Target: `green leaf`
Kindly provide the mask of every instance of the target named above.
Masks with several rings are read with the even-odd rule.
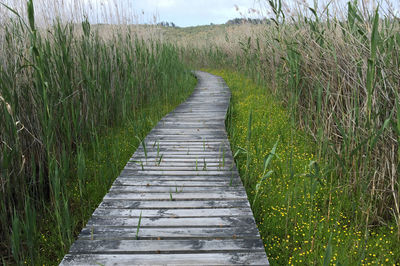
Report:
[[[280,140],[280,136],[278,136],[278,138],[269,154],[266,157],[264,163],[264,168],[263,172],[264,174],[269,164],[272,159],[272,158],[276,156],[276,152],[277,146]]]
[[[27,3],[27,8],[29,24],[32,31],[35,31],[35,26],[34,15],[34,11],[33,0],[29,0]]]
[[[248,124],[248,129],[247,140],[250,141],[251,139],[251,134],[252,118],[252,110],[250,110]]]
[[[261,180],[261,182],[265,181],[268,177],[272,175],[273,171],[271,170],[269,171],[265,174]]]
[[[137,227],[136,236],[136,240],[138,240],[139,236],[139,231],[141,223],[142,213],[142,212],[141,210],[140,214]]]
[[[370,59],[374,61],[376,58],[377,45],[378,41],[379,34],[378,30],[379,24],[379,12],[378,14],[379,7],[378,7],[375,12],[372,31],[371,36],[371,55]]]
[[[390,117],[385,120],[383,125],[382,127],[376,134],[372,140],[370,146],[372,148],[374,147],[376,143],[379,138],[383,133],[388,126],[391,120],[392,116],[391,114]]]
[[[18,12],[14,9],[5,4],[0,2],[0,5],[2,5],[17,16],[19,21],[21,25],[21,29],[23,29],[22,24],[25,25],[26,28],[28,28],[27,24],[25,22],[21,17]]]
[[[328,243],[325,253],[323,265],[326,266],[328,266],[330,263],[330,261],[332,257],[332,246],[331,241],[332,237],[332,233],[331,233]]]
[[[318,21],[318,16],[316,10],[313,8],[309,7],[309,9],[314,15],[317,21]]]

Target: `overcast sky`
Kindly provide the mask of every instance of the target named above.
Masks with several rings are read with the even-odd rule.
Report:
[[[259,17],[255,13],[249,14],[247,13],[250,8],[256,8],[260,7],[259,0],[33,0],[34,3],[37,22],[42,21],[44,22],[53,21],[55,17],[60,17],[66,20],[78,21],[82,21],[82,14],[86,14],[91,23],[144,23],[167,22],[172,22],[179,26],[183,27],[201,25],[206,25],[211,23],[218,24],[224,23],[230,19],[244,16],[249,17]],[[0,0],[0,3],[4,3],[18,11],[22,16],[26,17],[26,0]],[[14,15],[0,4],[0,21],[3,14]],[[260,0],[265,3],[267,0]]]
[[[212,23],[217,24],[225,23],[227,20],[243,16],[240,12],[244,13],[248,16],[256,17],[256,13],[250,14],[247,13],[250,8],[256,8],[260,6],[258,0],[96,0],[86,0],[91,2],[92,9],[101,10],[105,7],[118,5],[118,9],[125,13],[136,13],[140,23],[149,23],[154,22],[154,16],[156,16],[158,22],[162,21],[173,22],[178,26],[184,27],[189,26],[203,25]],[[97,20],[94,16],[90,20]],[[98,11],[92,14],[98,14]]]
[[[240,13],[236,9],[235,4],[239,9],[240,11],[245,12],[250,8],[252,8],[259,5],[253,0],[201,0],[197,1],[179,0],[149,0],[147,1],[136,1],[136,5],[137,9],[144,10],[145,13],[151,13],[156,11],[160,21],[171,21],[175,23],[179,26],[188,26],[201,25],[213,23],[217,24],[224,23],[228,20],[233,18],[240,17]]]
[[[157,22],[163,21],[173,22],[178,26],[184,27],[189,26],[204,25],[212,23],[217,24],[225,23],[227,20],[244,16],[249,17],[261,17],[258,14],[249,12],[249,9],[262,10],[268,5],[268,0],[80,0],[90,2],[95,6],[102,6],[101,10],[107,5],[109,10],[114,6],[118,6],[118,10],[122,11],[128,14],[137,13],[141,23],[155,22],[153,18],[156,14]],[[323,9],[326,2],[331,2],[331,6],[336,5],[343,6],[349,0],[282,0],[283,5],[293,6],[297,3],[308,3],[308,5],[313,7],[315,2]],[[398,11],[399,0],[365,0],[365,3],[369,2],[370,6],[376,6],[377,1],[387,7],[386,2],[392,2]],[[94,14],[99,14],[99,12],[94,12]]]
[[[34,0],[36,12],[36,17],[39,21],[41,17],[43,21],[52,21],[57,16],[65,19],[80,22],[82,18],[81,14],[86,13],[91,23],[138,23],[173,22],[178,26],[183,27],[201,25],[207,25],[211,23],[218,24],[224,23],[230,19],[241,17],[261,17],[256,13],[248,13],[249,9],[264,10],[268,2],[267,0]],[[26,5],[26,0],[0,0],[0,1],[18,9],[23,10]],[[297,2],[307,3],[313,7],[315,0],[281,0],[286,5],[293,6]],[[382,3],[388,1],[393,3],[393,10],[399,10],[400,0],[379,0],[371,1],[364,0],[371,4],[378,1]],[[323,8],[324,3],[329,2],[340,5],[345,3],[349,0],[318,0],[319,5]],[[0,18],[6,9],[0,5]]]

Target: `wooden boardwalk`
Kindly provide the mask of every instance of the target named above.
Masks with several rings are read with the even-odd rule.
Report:
[[[230,91],[223,79],[204,72],[196,72],[198,84],[193,94],[172,112],[165,116],[149,134],[127,164],[83,230],[62,261],[61,265],[209,265],[269,265],[249,204],[247,197],[234,163],[226,133],[224,122],[230,98]]]

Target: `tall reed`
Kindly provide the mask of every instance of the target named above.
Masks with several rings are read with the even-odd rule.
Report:
[[[79,184],[79,197],[90,197],[85,189],[85,162],[81,146],[96,142],[97,137],[105,131],[133,120],[151,105],[166,105],[181,100],[190,90],[193,79],[191,72],[181,63],[178,47],[155,40],[143,40],[127,28],[122,31],[111,32],[106,41],[86,20],[80,24],[55,21],[52,27],[45,31],[37,27],[33,2],[29,0],[27,4],[27,20],[12,9],[14,15],[2,25],[0,61],[0,138],[0,221],[0,255],[9,261],[12,255],[16,262],[37,263],[38,247],[38,226],[47,221],[56,221],[54,231],[63,250],[67,250],[73,239],[77,224],[84,221],[74,219],[72,202],[76,200],[69,183]],[[102,191],[106,191],[112,181],[110,176]],[[153,112],[159,112],[161,108],[152,108]]]
[[[344,195],[352,204],[345,208],[360,229],[367,229],[379,225],[388,225],[395,221],[400,235],[399,154],[399,89],[400,63],[399,59],[400,45],[399,20],[390,11],[379,6],[375,9],[370,8],[363,2],[350,1],[338,10],[329,5],[323,8],[305,6],[296,10],[287,11],[281,1],[274,0],[266,2],[272,14],[269,24],[265,25],[263,33],[248,33],[228,35],[225,44],[213,47],[188,49],[187,53],[200,58],[201,67],[222,67],[235,68],[263,83],[272,85],[271,91],[278,96],[291,110],[292,120],[299,127],[308,131],[318,146],[320,159],[330,163],[334,177],[334,186],[343,188]]]

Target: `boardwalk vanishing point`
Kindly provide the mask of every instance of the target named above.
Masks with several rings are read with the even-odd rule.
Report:
[[[195,72],[198,79],[198,83],[192,95],[182,104],[163,118],[144,140],[113,184],[110,190],[64,258],[60,265],[268,265],[267,257],[245,191],[234,163],[224,124],[230,98],[230,91],[222,78],[203,72]]]

